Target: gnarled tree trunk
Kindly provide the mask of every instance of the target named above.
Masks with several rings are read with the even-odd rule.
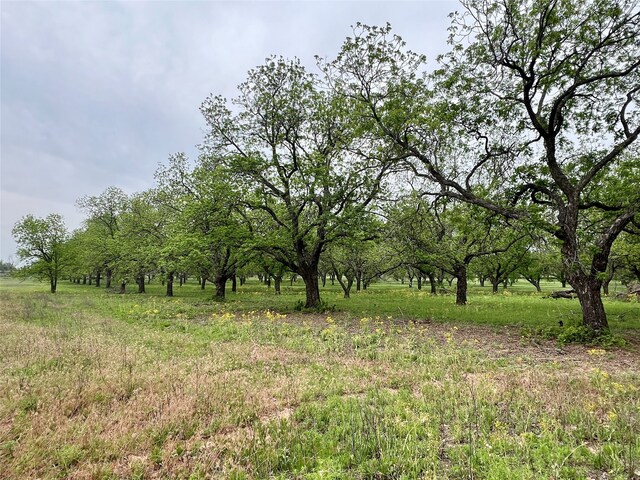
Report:
[[[432,295],[436,295],[437,293],[437,288],[435,276],[431,273],[427,274],[430,284],[430,292]]]
[[[569,280],[577,295],[581,306],[583,317],[583,324],[587,327],[598,332],[606,331],[609,327],[600,291],[602,285],[602,281],[596,277],[580,273],[578,274],[570,274]]]
[[[214,281],[215,289],[215,298],[220,299],[224,299],[225,295],[226,283],[228,279],[226,276],[217,276],[219,277],[215,277]]]
[[[305,308],[317,308],[320,304],[319,279],[317,268],[311,266],[300,271],[299,273],[305,284],[305,291],[306,297]]]
[[[143,274],[141,274],[137,277],[136,282],[138,286],[138,293],[146,293],[145,286],[145,275]]]
[[[462,264],[456,264],[454,267],[454,273],[457,280],[456,291],[456,305],[466,305],[467,301],[467,288],[468,284],[467,277],[467,270],[466,265]]]

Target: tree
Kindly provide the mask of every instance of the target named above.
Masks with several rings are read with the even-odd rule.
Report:
[[[27,215],[14,225],[12,232],[14,239],[18,246],[17,255],[21,260],[29,262],[23,269],[24,274],[49,279],[51,294],[56,292],[58,279],[62,273],[67,260],[64,249],[68,237],[68,233],[62,217],[57,214],[51,214],[44,218],[37,218],[32,215]]]
[[[327,67],[338,74],[336,85],[347,97],[359,99],[364,117],[402,153],[411,156],[410,169],[441,186],[438,193],[486,208],[509,218],[523,218],[558,238],[569,283],[574,287],[581,303],[584,325],[599,333],[609,328],[599,290],[613,242],[633,220],[640,208],[638,165],[633,153],[640,130],[637,102],[640,86],[640,14],[634,0],[554,0],[502,1],[468,0],[462,2],[466,12],[454,16],[451,39],[453,51],[442,58],[441,69],[428,79],[422,76],[424,57],[406,51],[401,39],[391,36],[389,28],[362,27],[354,38],[346,40],[338,59]]]
[[[157,272],[162,247],[166,240],[165,227],[170,218],[167,213],[156,207],[153,203],[153,192],[147,191],[130,196],[126,208],[119,216],[119,228],[115,236],[116,243],[119,251],[115,264],[121,281],[121,289],[124,294],[123,286],[131,279],[138,285],[138,293],[146,293],[145,280],[147,275]]]
[[[483,257],[477,261],[480,274],[485,276],[491,283],[493,294],[497,293],[500,284],[506,284],[509,280],[514,278],[516,272],[524,266],[531,244],[531,238],[522,238],[514,243],[509,249],[503,252],[493,252]],[[505,229],[504,233],[498,234],[505,237],[511,235],[517,235],[517,232]],[[539,290],[539,280],[538,285],[534,284]]]
[[[424,199],[410,198],[405,204],[401,204],[389,217],[396,226],[394,230],[396,239],[407,252],[411,252],[410,261],[417,268],[426,270],[430,267],[436,267],[456,278],[456,305],[463,305],[467,304],[467,291],[469,268],[472,261],[479,258],[506,252],[516,243],[523,239],[523,235],[504,235],[508,228],[499,216],[490,214],[478,207],[441,198],[429,203]]]
[[[123,212],[127,209],[129,200],[127,195],[119,188],[111,186],[98,196],[83,196],[75,204],[88,215],[85,224],[87,239],[90,243],[91,259],[88,261],[96,267],[96,287],[100,287],[100,278],[104,272],[106,279],[106,289],[110,288],[116,264],[119,258],[120,248],[117,237]]]
[[[326,255],[332,273],[342,288],[345,298],[349,298],[352,287],[355,281],[357,291],[367,288],[374,280],[395,269],[401,265],[394,251],[388,247],[380,235],[362,238],[362,235],[358,235],[354,232],[351,236],[333,244]]]
[[[2,260],[0,260],[0,276],[10,274],[14,272],[15,272],[16,268],[12,261],[10,260],[6,262]]]
[[[622,234],[617,240],[613,248],[615,254],[623,270],[622,279],[624,283],[640,283],[640,224],[633,225]]]
[[[221,165],[214,165],[205,157],[200,158],[195,167],[191,168],[186,157],[182,154],[171,156],[168,165],[160,168],[156,174],[158,185],[157,198],[160,203],[175,212],[175,220],[171,226],[170,235],[166,243],[165,253],[171,261],[170,265],[175,268],[180,265],[187,269],[198,272],[203,281],[209,280],[215,284],[215,297],[221,299],[226,297],[226,282],[235,276],[237,271],[247,261],[243,249],[250,235],[239,209],[241,209],[229,172]]]
[[[552,250],[553,246],[548,244],[545,238],[540,238],[536,241],[536,245],[527,251],[517,272],[526,280],[535,287],[537,292],[541,292],[541,282],[543,278],[549,278],[553,273],[554,268],[558,262],[556,261],[557,253]]]
[[[212,165],[224,165],[233,175],[238,188],[243,191],[243,202],[247,209],[245,219],[253,231],[253,248],[270,256],[303,279],[306,289],[306,308],[314,308],[320,305],[318,270],[321,254],[333,242],[350,234],[381,189],[387,166],[385,151],[368,156],[361,152],[370,151],[377,140],[355,133],[356,126],[351,122],[349,105],[323,90],[316,77],[308,73],[300,63],[272,57],[265,64],[250,71],[247,79],[239,88],[240,96],[233,101],[238,113],[233,114],[222,97],[208,97],[200,108],[208,125],[204,151]]]

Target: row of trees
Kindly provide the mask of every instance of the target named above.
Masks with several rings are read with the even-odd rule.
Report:
[[[90,214],[83,228],[69,235],[59,215],[51,215],[44,220],[26,216],[13,231],[22,246],[20,256],[37,260],[21,271],[21,275],[33,275],[49,279],[54,293],[60,275],[75,282],[126,290],[127,283],[136,283],[139,292],[145,292],[145,282],[155,277],[167,285],[167,296],[173,296],[173,283],[176,278],[182,283],[188,277],[197,277],[202,286],[208,281],[216,285],[216,297],[224,298],[227,280],[257,276],[270,285],[273,280],[277,295],[284,277],[297,278],[296,272],[262,251],[266,235],[253,236],[251,227],[238,212],[239,205],[231,206],[220,215],[211,218],[210,202],[201,203],[191,196],[181,198],[184,210],[166,209],[163,193],[156,189],[131,196],[112,186],[97,197],[84,197],[78,201]],[[551,237],[537,235],[524,224],[515,225],[504,222],[499,217],[472,206],[442,198],[432,201],[410,194],[383,212],[383,216],[369,216],[368,236],[345,236],[322,252],[317,270],[319,281],[339,282],[347,299],[354,285],[358,292],[383,276],[421,287],[423,282],[429,282],[432,294],[456,282],[456,304],[466,304],[466,286],[468,278],[478,279],[482,286],[489,283],[494,291],[522,278],[541,290],[541,280],[554,278],[565,285],[567,276],[557,244]],[[640,237],[623,233],[612,252],[603,282],[603,293],[608,294],[608,285],[615,276],[624,282],[640,281]],[[183,178],[194,178],[194,172],[182,171]],[[220,191],[217,198],[229,198]],[[174,161],[171,168],[180,171]]]
[[[640,87],[640,14],[634,1],[531,0],[526,2],[465,0],[463,13],[452,15],[451,53],[440,57],[438,70],[428,71],[424,56],[411,52],[389,27],[357,26],[334,60],[317,59],[319,74],[310,74],[299,61],[273,57],[250,72],[232,102],[212,94],[200,107],[208,128],[198,158],[192,161],[177,153],[156,174],[156,189],[128,197],[115,188],[77,202],[87,215],[86,225],[70,239],[75,267],[110,284],[116,274],[121,281],[135,280],[142,292],[149,271],[163,272],[169,289],[175,275],[188,271],[216,284],[216,295],[224,296],[226,282],[251,260],[279,284],[286,271],[297,274],[305,283],[307,308],[320,304],[319,271],[329,269],[348,291],[357,258],[380,260],[374,276],[409,267],[431,279],[444,270],[457,279],[457,303],[466,303],[466,280],[472,265],[482,265],[494,285],[516,272],[535,281],[543,263],[535,260],[548,249],[555,250],[562,261],[561,271],[580,299],[585,325],[599,331],[608,327],[600,290],[614,268],[612,251],[618,250],[630,273],[637,272],[637,240],[640,229],[640,159],[636,141],[640,132],[637,98]],[[531,265],[529,273],[522,270],[526,257]],[[13,232],[21,244],[19,227]]]

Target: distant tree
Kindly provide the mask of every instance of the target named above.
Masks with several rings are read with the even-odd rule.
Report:
[[[170,227],[170,233],[165,245],[164,253],[173,267],[198,272],[202,281],[211,281],[215,286],[215,297],[221,299],[226,297],[226,284],[248,260],[243,248],[250,237],[250,232],[240,212],[243,207],[239,203],[229,172],[221,165],[212,165],[204,156],[199,159],[193,167],[182,153],[170,157],[168,164],[160,168],[156,173],[156,179],[158,183],[158,199],[166,207],[174,212],[175,218]]]
[[[120,213],[119,228],[115,236],[118,253],[116,263],[118,274],[125,284],[133,280],[138,285],[138,293],[146,293],[146,276],[157,272],[162,248],[166,240],[165,228],[170,219],[168,215],[153,204],[153,194],[149,191],[133,194],[127,202],[127,208]]]
[[[492,286],[492,292],[497,294],[500,284],[506,285],[509,280],[514,278],[517,271],[523,267],[528,253],[531,246],[531,238],[524,237],[514,242],[509,249],[503,252],[493,252],[476,260],[477,266],[477,270],[489,280]],[[513,229],[504,228],[503,232],[504,238],[518,235],[518,232]]]
[[[355,281],[356,291],[367,288],[373,281],[399,267],[401,263],[395,253],[380,236],[365,238],[358,238],[358,235],[352,235],[333,244],[326,252],[326,258],[333,274],[343,290],[344,298],[348,298]]]
[[[621,280],[625,283],[640,283],[640,221],[638,223],[630,226],[617,240],[613,247],[613,251],[619,265],[619,270],[621,274]]]
[[[44,218],[37,218],[32,215],[25,216],[13,226],[12,234],[18,246],[17,254],[20,259],[29,263],[22,270],[24,274],[49,280],[51,293],[55,293],[57,288],[57,282],[63,271],[67,261],[65,254],[65,243],[68,238],[68,233],[62,217],[57,214],[51,214]]]
[[[0,260],[0,275],[7,275],[13,273],[16,269],[15,265],[10,261],[5,262],[5,261]]]
[[[100,286],[101,275],[105,275],[105,287],[110,289],[112,280],[121,250],[121,246],[117,237],[120,227],[121,215],[128,207],[129,198],[121,189],[111,186],[98,196],[85,196],[76,201],[76,205],[88,215],[85,224],[86,233],[85,238],[88,249],[87,261],[94,266],[96,277],[96,287]]]
[[[66,249],[69,260],[66,271],[71,281],[79,281],[80,277],[86,282],[87,278],[92,276],[94,269],[90,265],[89,254],[90,250],[85,243],[86,237],[86,229],[80,228],[72,232],[66,243]]]
[[[456,305],[463,305],[467,304],[467,292],[470,263],[479,258],[506,252],[516,243],[522,240],[523,234],[504,234],[508,229],[501,217],[487,212],[478,207],[441,198],[429,203],[423,198],[411,198],[393,208],[389,216],[395,239],[409,255],[411,265],[418,269],[436,268],[456,278]]]
[[[535,287],[537,292],[542,292],[541,284],[542,278],[550,278],[553,274],[555,268],[562,270],[562,263],[557,261],[559,254],[554,250],[555,246],[550,242],[546,242],[543,237],[537,241],[525,254],[523,259],[518,269],[518,274]]]

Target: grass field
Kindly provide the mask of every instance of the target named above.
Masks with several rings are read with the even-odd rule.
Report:
[[[468,307],[456,307],[452,296],[433,297],[401,285],[375,285],[345,301],[337,287],[323,290],[323,299],[336,310],[323,314],[294,312],[293,305],[303,297],[301,285],[285,288],[278,297],[254,280],[224,302],[215,302],[193,285],[176,288],[176,298],[164,299],[161,286],[152,284],[147,295],[116,295],[94,287],[61,283],[57,295],[46,294],[47,285],[1,279],[0,290],[0,478],[134,478],[477,479],[640,479],[640,354],[637,343],[640,326],[640,303],[605,301],[613,333],[628,340],[623,348],[565,345],[524,334],[531,329],[572,325],[580,319],[578,301],[545,299],[521,283],[496,296],[488,289],[472,288]]]

